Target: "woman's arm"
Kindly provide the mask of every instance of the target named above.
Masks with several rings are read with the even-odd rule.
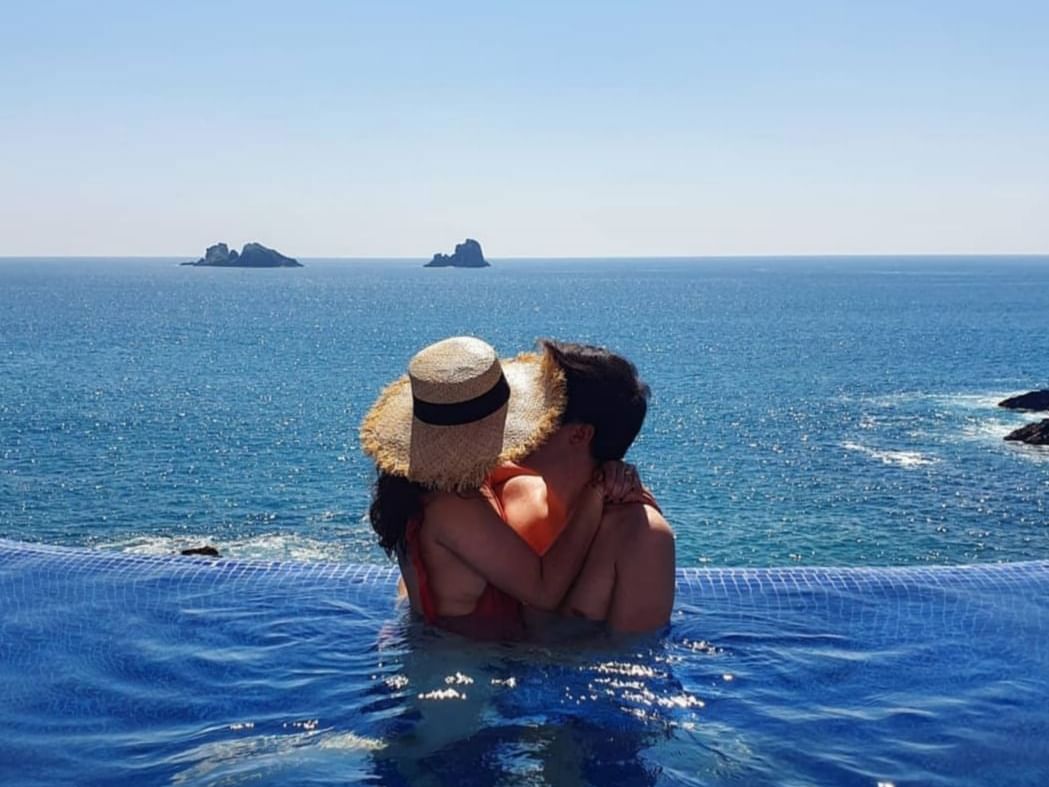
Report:
[[[601,482],[596,479],[584,486],[562,535],[543,557],[537,556],[523,539],[502,520],[487,501],[480,497],[464,498],[451,494],[438,495],[426,507],[426,526],[435,528],[437,541],[466,563],[490,583],[526,604],[542,609],[555,609],[567,592],[581,567],[601,519],[605,490]]]

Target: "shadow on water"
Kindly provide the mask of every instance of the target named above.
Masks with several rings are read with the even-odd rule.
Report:
[[[732,730],[702,714],[707,702],[677,674],[686,663],[692,664],[694,686],[723,684],[721,650],[705,642],[679,638],[676,630],[650,636],[621,639],[599,636],[541,645],[499,645],[471,643],[427,629],[416,623],[404,623],[392,629],[387,643],[390,673],[371,706],[377,710],[390,707],[391,696],[401,703],[402,711],[383,734],[384,746],[370,754],[382,783],[485,785],[521,783],[567,785],[706,783],[713,777],[720,783],[745,783],[756,776],[752,763],[760,761]],[[694,671],[698,661],[712,661],[708,670]]]

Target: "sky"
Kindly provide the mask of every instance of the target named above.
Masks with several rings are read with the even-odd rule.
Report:
[[[488,257],[951,253],[1049,253],[1049,3],[1038,1],[684,2],[598,0],[439,2],[94,1],[6,0],[0,6],[0,255],[199,255],[209,243],[259,241],[297,257],[427,257],[471,236],[481,241]]]

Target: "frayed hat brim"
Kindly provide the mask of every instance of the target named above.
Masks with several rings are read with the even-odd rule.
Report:
[[[408,376],[399,378],[385,388],[362,422],[360,437],[362,448],[374,461],[381,472],[406,478],[434,489],[453,490],[476,489],[496,465],[521,459],[540,445],[557,429],[565,406],[566,392],[564,373],[548,354],[525,353],[502,362],[503,373],[510,388],[510,398],[504,407],[477,421],[453,426],[435,426],[414,418],[411,385]]]

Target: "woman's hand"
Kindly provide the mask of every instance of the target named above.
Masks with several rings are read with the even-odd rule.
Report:
[[[621,503],[644,502],[646,494],[635,465],[617,460],[604,462],[599,470],[602,477],[606,503]]]

